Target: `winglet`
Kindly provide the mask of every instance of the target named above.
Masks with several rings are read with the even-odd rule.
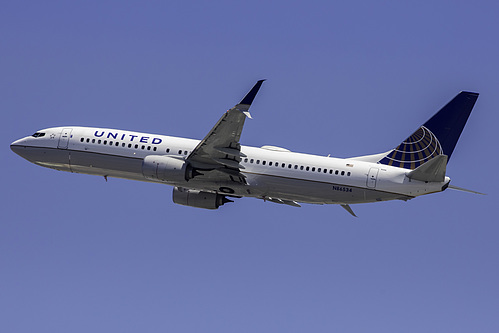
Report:
[[[251,105],[262,84],[265,80],[264,78],[263,80],[259,80],[240,102],[239,104],[250,105]]]

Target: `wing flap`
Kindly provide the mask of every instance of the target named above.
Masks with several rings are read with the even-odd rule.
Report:
[[[231,159],[226,158],[223,158],[219,159],[214,159],[214,161],[220,164],[231,168],[238,169],[244,169],[244,166],[240,165],[238,161]]]
[[[301,207],[301,205],[295,201],[284,199],[277,198],[271,197],[267,197],[263,200],[269,201],[274,203],[287,205],[295,207]]]
[[[214,149],[220,152],[220,153],[225,154],[236,157],[238,156],[241,157],[248,157],[243,153],[239,150],[231,148],[217,147]]]

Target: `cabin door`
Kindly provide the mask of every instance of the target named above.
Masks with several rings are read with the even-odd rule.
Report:
[[[379,169],[377,168],[370,168],[367,178],[367,187],[370,188],[375,188],[379,171]]]
[[[58,148],[61,149],[67,149],[68,147],[69,140],[71,136],[72,129],[70,128],[64,128],[61,132],[58,144]]]

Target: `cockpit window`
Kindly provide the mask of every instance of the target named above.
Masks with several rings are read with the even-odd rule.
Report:
[[[45,136],[45,133],[41,132],[37,132],[32,135],[32,136],[36,138],[38,137],[42,137]]]

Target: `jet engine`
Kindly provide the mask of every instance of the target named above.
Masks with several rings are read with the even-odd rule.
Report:
[[[195,190],[178,187],[174,187],[173,192],[173,202],[177,204],[188,206],[207,209],[217,209],[221,206],[228,202],[234,202],[226,198],[226,196],[216,193]]]

